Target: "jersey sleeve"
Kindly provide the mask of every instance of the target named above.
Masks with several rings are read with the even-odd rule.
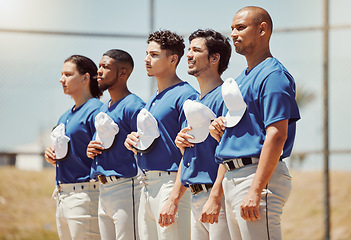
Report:
[[[289,123],[297,121],[300,117],[298,107],[295,98],[295,84],[293,78],[287,73],[283,71],[273,71],[263,82],[260,91],[259,105],[265,127],[266,128],[273,123],[283,120],[289,119]]]
[[[143,101],[137,101],[133,103],[131,108],[129,108],[129,124],[131,129],[136,132],[137,130],[137,117],[140,111],[144,108],[145,104]]]
[[[89,127],[89,132],[90,130],[91,137],[93,137],[96,131],[95,126],[95,118],[100,111],[100,109],[98,108],[94,110],[90,115],[87,120],[87,123]]]

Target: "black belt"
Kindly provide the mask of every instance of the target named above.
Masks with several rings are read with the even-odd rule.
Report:
[[[207,191],[213,187],[213,184],[191,184],[193,185],[189,185],[189,189],[190,188],[193,195],[194,195],[206,189],[206,191]]]
[[[98,175],[97,178],[100,183],[105,184],[108,182],[112,182],[117,180],[121,177],[115,176],[107,176],[107,177],[104,175]]]
[[[223,163],[228,171],[235,170],[233,169],[238,169],[247,165],[253,164],[257,164],[258,162],[258,158],[244,157],[245,158],[232,159],[224,161]],[[281,158],[280,156],[279,161],[282,161],[282,157]]]

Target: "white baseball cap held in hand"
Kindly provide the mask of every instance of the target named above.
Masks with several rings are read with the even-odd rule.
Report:
[[[157,120],[153,117],[151,113],[144,108],[139,112],[139,113],[137,117],[137,130],[139,137],[139,141],[137,142],[137,146],[133,147],[139,152],[143,152],[142,153],[148,152],[152,148],[153,144],[158,137],[160,136]]]
[[[56,159],[57,160],[65,160],[63,159],[67,156],[68,152],[70,138],[69,137],[65,135],[65,124],[61,123],[62,124],[57,125],[52,131],[50,136],[51,142],[55,151]]]
[[[95,140],[102,142],[105,149],[105,150],[108,149],[112,146],[115,139],[115,135],[118,134],[119,130],[118,124],[116,124],[112,118],[105,113],[104,112],[100,112],[100,113],[96,115],[95,120],[96,136]]]
[[[229,78],[224,81],[224,82],[222,86],[222,96],[225,104],[228,109],[228,111],[225,117],[227,122],[225,124],[226,127],[233,127],[238,124],[245,112],[247,106],[243,99],[242,95],[238,86],[236,82],[233,78]]]
[[[194,139],[188,139],[189,142],[194,143],[199,143],[204,141],[208,137],[209,131],[209,125],[211,124],[211,120],[215,119],[216,116],[214,112],[209,108],[203,104],[194,100],[186,100],[183,105],[183,109],[189,126],[192,128],[188,133],[194,137]]]

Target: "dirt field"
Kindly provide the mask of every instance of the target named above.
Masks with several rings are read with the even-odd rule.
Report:
[[[0,167],[0,240],[10,239],[27,240],[43,240],[58,239],[56,231],[55,218],[55,202],[50,198],[54,187],[54,179],[55,173],[53,169],[47,169],[41,172],[22,171],[14,168],[4,167]],[[282,218],[283,230],[283,239],[290,240],[314,240],[323,239],[324,227],[323,216],[323,182],[322,173],[316,172],[292,172],[293,182],[293,191],[287,204],[284,209],[284,213]],[[330,190],[331,188],[331,239],[343,240],[351,239],[351,220],[348,216],[351,211],[351,172],[332,172],[330,177],[331,183]]]

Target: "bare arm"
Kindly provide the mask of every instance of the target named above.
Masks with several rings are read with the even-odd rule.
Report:
[[[218,170],[217,176],[209,197],[207,201],[203,207],[202,214],[200,220],[201,221],[205,223],[218,223],[218,217],[220,212],[221,206],[221,200],[223,196],[223,190],[222,183],[226,170],[225,166],[222,164],[220,164]]]
[[[288,120],[285,120],[274,123],[267,127],[266,131],[267,133],[265,142],[264,142],[259,162],[255,176],[248,192],[244,198],[241,205],[241,216],[246,220],[252,221],[260,219],[259,208],[259,202],[260,204],[262,190],[264,189],[272,175],[277,165],[285,143],[287,136]]]
[[[185,187],[181,184],[180,177],[181,170],[182,160],[181,160],[177,174],[176,181],[171,192],[169,197],[165,204],[161,209],[158,222],[161,227],[166,227],[174,223],[175,221],[175,216],[177,212],[178,208],[179,201],[186,191],[186,187]]]

